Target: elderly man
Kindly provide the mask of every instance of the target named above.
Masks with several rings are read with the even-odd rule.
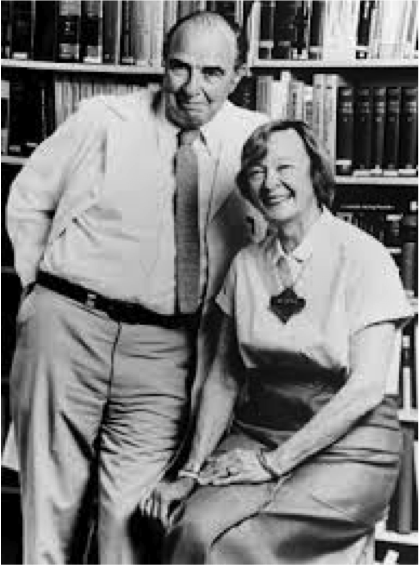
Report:
[[[98,547],[100,563],[132,563],[141,559],[137,546],[145,541],[141,533],[130,536],[130,519],[137,504],[160,480],[176,459],[211,357],[211,336],[218,332],[212,313],[212,299],[218,291],[231,257],[250,235],[249,211],[237,194],[234,182],[243,142],[266,117],[234,106],[227,99],[241,78],[245,53],[239,32],[218,14],[203,12],[190,15],[171,29],[165,47],[165,70],[161,92],[143,92],[120,96],[101,96],[88,101],[36,150],[13,184],[7,210],[8,231],[14,246],[16,267],[25,291],[18,315],[18,341],[11,376],[12,407],[20,462],[24,527],[24,560],[28,563],[65,563],[74,559],[74,548],[82,505],[93,473],[98,485]]]

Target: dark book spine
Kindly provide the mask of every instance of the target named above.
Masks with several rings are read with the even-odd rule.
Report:
[[[387,86],[386,111],[385,142],[384,145],[384,174],[391,175],[397,175],[399,156],[399,143],[400,121],[401,93],[401,87],[397,86]]]
[[[298,6],[299,2],[291,1],[282,1],[276,3],[275,7],[274,40],[273,59],[292,59],[295,53],[295,47],[297,43],[297,32],[296,19]]]
[[[382,174],[383,170],[384,158],[385,123],[386,123],[386,87],[382,86],[374,86],[372,89],[372,104],[373,108],[372,129],[371,160],[371,174]]]
[[[417,146],[418,124],[418,90],[417,86],[402,87],[400,118],[400,135],[399,158],[399,174],[406,175],[415,175],[417,164]]]
[[[20,59],[24,59],[24,60],[33,58],[34,40],[35,3],[32,1],[20,0],[13,3],[12,16],[11,45],[11,54],[12,58]]]
[[[125,64],[134,64],[134,49],[131,30],[133,17],[133,11],[132,2],[129,0],[122,0],[121,29],[120,63]]]
[[[90,63],[102,63],[102,40],[103,18],[103,0],[85,0],[82,2],[81,25],[80,41],[81,45],[81,58],[83,62]]]
[[[120,39],[120,16],[121,18],[120,10],[121,6],[119,0],[105,0],[103,4],[103,62],[109,64],[119,64]]]
[[[34,48],[34,58],[38,60],[42,60],[46,61],[51,60],[55,60],[57,56],[56,46],[57,30],[58,2],[51,0],[37,0],[36,4],[35,17]]]
[[[11,44],[12,22],[12,8],[13,4],[11,0],[4,0],[1,4],[1,54],[2,58],[10,58],[11,54]]]
[[[260,4],[260,17],[259,36],[258,55],[259,59],[272,59],[275,42],[275,1],[262,0]]]
[[[295,42],[292,51],[292,59],[304,60],[308,59],[309,37],[310,6],[310,3],[306,1],[301,1],[296,3],[295,28]]]
[[[233,93],[230,96],[230,101],[239,106],[241,106],[251,110],[256,110],[256,78],[253,76],[246,76],[243,77]]]
[[[352,173],[354,156],[354,88],[350,86],[343,86],[338,88],[337,115],[336,159],[336,173],[342,175],[347,175]]]
[[[418,235],[417,201],[411,204],[411,210],[403,216],[401,227],[402,246],[401,269],[401,276],[404,287],[408,294],[412,296],[417,296],[418,292],[418,275],[417,271],[418,265],[417,261],[418,245],[417,239]]]
[[[214,4],[214,11],[216,11],[229,21],[232,22],[239,23],[236,18],[236,1],[228,1],[218,0],[212,4]]]
[[[361,0],[360,2],[357,32],[356,57],[359,59],[366,59],[369,55],[370,32],[374,9],[376,8],[376,4],[375,0]]]
[[[17,156],[24,156],[26,152],[25,150],[26,126],[25,122],[27,113],[26,111],[27,91],[26,85],[21,77],[10,80],[10,92],[9,143],[8,151],[10,155]]]
[[[325,14],[325,0],[313,0],[311,7],[310,21],[309,26],[309,58],[316,59],[321,59],[323,50],[323,37]]]
[[[354,159],[354,169],[363,173],[370,171],[371,167],[372,126],[372,92],[370,86],[358,86],[355,90],[355,124],[354,147],[355,156]]]
[[[80,35],[81,13],[81,4],[80,0],[60,0],[58,11],[57,34],[57,48],[58,60],[71,62],[80,60]]]
[[[9,122],[10,114],[10,80],[1,78],[1,154],[7,154],[8,152],[10,120]]]

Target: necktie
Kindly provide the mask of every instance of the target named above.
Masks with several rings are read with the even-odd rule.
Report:
[[[290,267],[288,261],[284,255],[279,260],[277,264],[277,271],[282,284],[284,288],[280,294],[271,297],[270,304],[271,309],[281,320],[285,324],[293,316],[299,313],[304,308],[306,303],[305,299],[297,295],[293,287],[294,287],[297,279],[293,279]]]
[[[187,130],[179,132],[179,146],[176,156],[176,187],[175,210],[176,270],[177,308],[180,313],[187,314],[193,313],[198,309],[199,301],[200,248],[198,203],[198,166],[197,157],[191,145],[199,135],[199,130]]]

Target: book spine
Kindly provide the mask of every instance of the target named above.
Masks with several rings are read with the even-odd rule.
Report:
[[[387,88],[386,111],[385,142],[384,147],[384,174],[390,176],[396,176],[398,169],[399,145],[400,117],[401,95],[401,86],[390,86]]]
[[[142,2],[133,2],[132,15],[131,30],[130,30],[133,49],[134,64],[140,66],[146,66],[150,65],[151,53],[151,20],[152,0],[143,0]]]
[[[367,59],[370,55],[369,46],[371,26],[376,2],[375,0],[361,0],[360,2],[358,26],[357,31],[356,58],[361,59]]]
[[[297,24],[296,19],[299,2],[282,1],[276,3],[274,14],[274,41],[273,58],[288,60],[297,56],[297,52],[296,48],[297,42]]]
[[[402,339],[401,362],[400,368],[401,376],[401,407],[405,410],[411,410],[413,407],[412,382],[411,350],[410,338],[408,334],[403,334]]]
[[[413,493],[413,470],[414,460],[413,456],[414,430],[404,425],[403,430],[403,448],[401,465],[399,477],[399,487],[397,500],[398,510],[398,519],[395,528],[396,532],[403,534],[409,534],[412,530]]]
[[[411,211],[403,216],[401,227],[402,246],[401,269],[401,276],[404,287],[408,295],[413,296],[417,296],[418,292],[418,276],[417,269],[418,265],[417,261],[418,245],[417,241],[418,231],[417,202],[411,202]]]
[[[57,35],[57,52],[59,61],[75,62],[80,60],[80,35],[81,13],[81,0],[60,0],[58,10]]]
[[[325,87],[326,75],[322,73],[316,73],[313,77],[313,130],[318,139],[321,144],[324,144],[324,114],[325,92]]]
[[[10,0],[4,0],[1,4],[1,54],[2,58],[11,58],[11,48],[12,26],[12,16],[13,2]]]
[[[256,110],[256,78],[252,76],[244,76],[234,91],[230,96],[230,101],[239,106],[252,110]]]
[[[132,38],[131,29],[133,17],[133,3],[129,0],[122,0],[121,13],[121,29],[120,60],[121,64],[126,64],[130,65],[134,64],[134,50],[132,42]]]
[[[259,26],[258,55],[259,59],[266,59],[270,60],[273,59],[273,52],[275,41],[275,1],[261,0],[260,5]]]
[[[350,86],[340,86],[338,89],[337,115],[336,161],[336,173],[342,175],[352,174],[354,155],[354,87]]]
[[[25,156],[25,149],[26,127],[25,121],[27,116],[26,107],[27,95],[27,89],[22,77],[16,77],[10,81],[10,105],[9,128],[9,144],[8,151],[10,155],[17,156]]]
[[[309,46],[309,59],[321,59],[323,51],[323,39],[325,19],[325,12],[326,4],[324,0],[313,0],[311,8],[310,21]]]
[[[118,64],[120,60],[120,47],[121,25],[121,0],[105,0],[103,3],[103,62],[107,64]]]
[[[341,80],[338,74],[327,74],[325,84],[324,116],[324,146],[332,161],[335,165],[336,157],[337,118],[337,106],[338,90]]]
[[[80,35],[81,51],[81,58],[84,63],[102,63],[103,59],[103,40],[102,36],[103,30],[103,0],[84,0],[81,4],[82,8],[81,19],[81,31]]]
[[[151,13],[150,20],[151,18],[150,31],[151,36],[150,39],[150,62],[153,67],[160,67],[163,63],[163,52],[164,30],[164,0],[154,0],[151,4]]]
[[[36,60],[51,61],[55,60],[57,56],[56,46],[57,32],[57,22],[58,2],[51,0],[36,0],[35,19],[34,44],[34,57]]]
[[[13,3],[12,16],[11,43],[11,54],[12,58],[25,60],[33,58],[34,40],[35,14],[35,5],[34,1],[20,0]]]
[[[418,125],[418,90],[417,86],[402,87],[400,117],[400,136],[399,159],[399,174],[413,176],[416,174],[417,162],[417,147]]]
[[[1,78],[1,154],[8,154],[9,136],[9,131],[10,125],[9,121],[10,113],[10,80]]]
[[[354,148],[355,152],[354,159],[354,174],[359,173],[363,175],[370,172],[371,166],[372,127],[372,91],[370,87],[361,85],[355,88],[355,125]]]
[[[372,89],[372,109],[373,113],[372,122],[372,133],[371,156],[371,175],[380,175],[383,173],[384,159],[384,145],[385,135],[386,113],[386,86],[374,86]]]

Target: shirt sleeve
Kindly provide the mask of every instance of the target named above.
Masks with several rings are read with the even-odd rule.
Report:
[[[349,277],[346,294],[350,333],[353,334],[371,325],[383,322],[394,321],[401,328],[413,314],[402,285],[397,267],[390,255],[383,245],[378,242],[366,240],[357,250],[357,255],[351,263],[352,267],[349,271]]]
[[[235,309],[234,307],[237,288],[237,269],[239,257],[238,254],[233,260],[225,279],[222,287],[219,293],[216,298],[216,302],[221,309],[225,314],[229,316],[233,316]]]

